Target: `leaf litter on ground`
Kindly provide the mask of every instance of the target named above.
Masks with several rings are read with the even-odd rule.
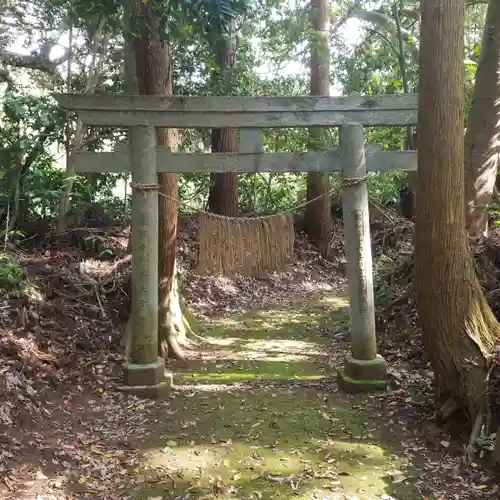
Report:
[[[265,340],[277,335],[277,323],[259,334],[264,338],[263,349],[251,348],[254,330],[262,329],[262,316],[277,310],[315,309],[319,297],[340,296],[345,288],[342,228],[338,220],[333,226],[334,259],[326,261],[300,236],[297,245],[298,261],[283,272],[264,280],[199,276],[191,268],[195,245],[189,221],[180,236],[179,257],[187,304],[212,326],[222,319],[248,314],[229,328],[218,327],[208,346],[193,346],[188,366],[174,366],[178,386],[165,401],[153,402],[122,395],[113,391],[120,377],[120,332],[129,307],[129,261],[124,251],[115,265],[86,257],[78,249],[57,243],[43,249],[10,249],[26,268],[32,292],[22,299],[5,299],[0,305],[0,497],[5,498],[75,499],[80,498],[300,498],[369,498],[371,488],[378,488],[377,498],[415,499],[496,498],[499,492],[493,473],[480,463],[465,471],[461,467],[461,440],[432,425],[431,372],[427,363],[414,362],[410,351],[421,348],[418,331],[407,345],[382,334],[380,343],[391,363],[391,385],[388,394],[357,396],[340,394],[333,375],[348,346],[346,337],[332,339],[331,332],[345,329],[345,310],[338,325],[332,325],[327,300],[310,323],[307,312],[287,325],[288,332],[319,347],[320,355],[297,343],[283,349],[291,361],[281,361]],[[227,348],[221,341],[224,335],[238,337],[241,342]],[[158,462],[156,447],[170,460],[165,464]],[[282,367],[283,374],[271,374],[273,364]],[[241,350],[254,359],[252,363],[240,358]]]

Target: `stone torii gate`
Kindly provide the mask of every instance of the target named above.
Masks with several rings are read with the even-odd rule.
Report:
[[[158,205],[157,172],[326,172],[341,171],[343,179],[343,210],[351,327],[351,349],[338,373],[341,386],[350,392],[386,388],[387,364],[376,350],[375,318],[368,194],[365,180],[367,171],[417,170],[416,152],[410,151],[384,151],[371,145],[365,147],[363,126],[409,126],[417,123],[417,96],[413,94],[351,97],[180,97],[108,95],[54,95],[62,109],[75,112],[86,126],[129,127],[129,147],[118,146],[115,151],[101,153],[75,152],[75,170],[79,172],[132,172],[132,342],[130,358],[124,365],[124,385],[121,390],[145,396],[159,396],[171,383],[165,375],[164,360],[158,356]],[[239,153],[218,153],[208,154],[170,153],[163,147],[156,147],[155,127],[192,128],[218,128],[231,127],[240,129]],[[305,153],[263,153],[261,128],[318,127],[340,127],[340,149]]]

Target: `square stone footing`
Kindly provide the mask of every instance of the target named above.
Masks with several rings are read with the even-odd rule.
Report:
[[[127,362],[123,365],[124,377],[124,384],[117,389],[122,392],[139,396],[139,397],[157,399],[162,398],[168,394],[172,386],[172,374],[165,370],[164,358],[158,357],[155,363],[140,365]]]
[[[361,360],[353,358],[351,353],[345,357],[344,367],[338,370],[338,377],[340,387],[347,392],[368,392],[381,390],[385,390],[387,386],[387,363],[379,354],[374,360]]]
[[[128,362],[125,362],[123,366],[124,380],[124,386],[154,386],[164,381],[165,377],[165,364],[163,358],[158,357],[156,363],[144,364],[136,364]]]

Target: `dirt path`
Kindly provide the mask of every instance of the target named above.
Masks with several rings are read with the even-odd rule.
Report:
[[[340,393],[335,378],[335,369],[341,362],[347,346],[333,334],[346,324],[347,304],[343,297],[326,292],[303,301],[213,321],[207,328],[209,344],[192,353],[192,361],[174,366],[176,388],[167,401],[151,402],[125,397],[112,391],[112,383],[93,389],[75,386],[47,401],[45,418],[18,435],[2,431],[0,437],[12,451],[0,468],[4,486],[0,498],[53,500],[94,498],[105,499],[255,499],[396,500],[497,498],[499,493],[480,469],[465,473],[459,469],[461,451],[453,452],[455,446],[441,430],[422,422],[429,417],[431,407],[420,390],[425,381],[418,376],[406,377],[401,366],[390,393],[356,396]]]

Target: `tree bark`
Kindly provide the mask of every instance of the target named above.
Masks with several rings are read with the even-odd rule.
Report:
[[[212,174],[211,179],[211,185],[208,200],[208,205],[211,212],[229,217],[236,217],[239,211],[238,200],[238,181],[237,174],[233,172],[221,173]],[[213,153],[218,152],[237,152],[237,146],[236,129],[230,128],[212,129],[212,142],[211,149]]]
[[[485,382],[487,358],[500,338],[500,328],[485,298],[477,278],[469,250],[465,227],[464,194],[464,144],[463,135],[464,113],[463,59],[464,55],[464,4],[455,0],[423,0],[421,6],[420,68],[418,134],[418,200],[416,211],[415,249],[417,306],[425,344],[436,378],[438,400],[453,400],[462,408],[472,421],[485,412],[486,403]]]
[[[467,227],[471,237],[477,238],[488,235],[488,206],[492,200],[499,163],[500,148],[499,144],[500,124],[498,117],[500,113],[500,2],[496,0],[489,0],[482,40],[481,52],[476,74],[473,99],[465,140],[466,209],[468,214]]]
[[[159,206],[159,238],[158,329],[160,354],[180,359],[185,358],[179,344],[185,340],[185,330],[183,326],[183,318],[177,314],[181,311],[180,298],[177,288],[175,255],[176,249],[178,210],[177,200],[178,196],[178,176],[174,173],[162,173],[157,175],[160,187]],[[135,28],[134,48],[139,95],[172,95],[172,79],[171,62],[168,44],[162,35],[164,31],[155,15],[151,2],[145,3],[140,0],[133,0],[133,16]],[[157,128],[157,144],[167,147],[171,151],[176,151],[179,143],[177,130],[173,129]]]
[[[127,5],[124,9],[122,21],[124,37],[124,62],[123,66],[124,76],[124,93],[127,95],[133,95],[138,94],[137,76],[135,60],[135,55],[130,26],[131,6]],[[132,229],[130,224],[130,235],[128,241],[126,251],[129,255],[132,251]],[[127,187],[129,179],[129,175],[127,175],[125,182]]]
[[[66,229],[66,215],[70,207],[70,199],[75,176],[74,159],[74,153],[83,150],[85,146],[84,140],[87,128],[78,118],[70,150],[67,153],[66,169],[64,183],[59,202],[58,212],[57,227],[58,231],[62,231]],[[97,27],[92,37],[92,54],[85,87],[84,93],[89,94],[93,93],[98,83],[102,65],[105,59],[107,40],[105,32],[107,17],[103,15],[100,19]]]
[[[329,69],[329,52],[328,48],[329,34],[329,0],[312,0],[310,10],[311,23],[314,31],[311,42],[310,78],[311,84],[310,92],[311,96],[328,96],[330,92]],[[324,257],[328,257],[328,248],[330,227],[331,203],[329,195],[329,178],[328,173],[312,173],[307,174],[307,201],[320,197],[315,201],[310,203],[306,206],[305,217],[306,229],[310,240],[314,242],[320,252]],[[310,128],[310,141],[309,148],[313,150],[322,150],[325,146],[326,139],[324,128]]]
[[[238,214],[238,178],[236,173],[232,172],[226,173],[216,173],[211,176],[211,186],[208,201],[209,210],[217,214],[235,218]],[[217,51],[217,55],[220,73],[220,81],[222,94],[228,94],[232,89],[232,72],[235,62],[235,39],[234,35],[235,23],[232,22],[230,28],[230,36],[221,38]],[[237,142],[236,129],[232,128],[212,129],[212,152],[237,152]]]

